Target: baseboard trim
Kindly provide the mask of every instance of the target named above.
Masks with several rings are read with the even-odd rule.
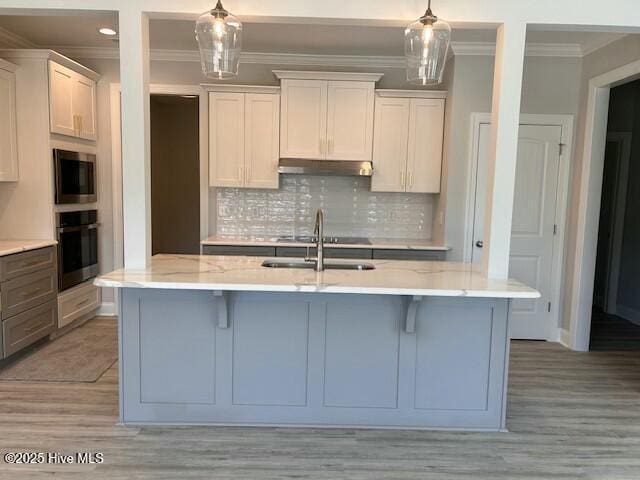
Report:
[[[566,347],[570,349],[573,349],[571,339],[571,335],[569,330],[563,328],[559,328],[559,343]]]
[[[115,303],[113,302],[103,302],[97,310],[95,314],[97,316],[116,316],[116,312]]]
[[[618,303],[616,307],[616,315],[630,322],[640,326],[640,311],[637,310]]]

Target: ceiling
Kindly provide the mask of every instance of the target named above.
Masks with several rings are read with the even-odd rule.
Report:
[[[331,25],[282,23],[254,23],[244,22],[243,50],[247,52],[337,55],[403,56],[402,26]],[[114,47],[114,40],[97,33],[99,27],[110,27],[117,30],[117,15],[113,13],[90,16],[68,15],[42,16],[0,16],[0,27],[40,47]],[[150,44],[152,49],[185,50],[197,50],[194,35],[194,22],[190,20],[167,20],[153,19],[150,23]],[[579,45],[582,51],[590,51],[623,36],[617,33],[549,31],[537,31],[528,32],[527,43],[544,44],[564,44]],[[473,28],[467,29],[455,28],[453,32],[453,42],[495,43],[496,30]]]

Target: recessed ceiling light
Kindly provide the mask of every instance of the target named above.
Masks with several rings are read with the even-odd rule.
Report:
[[[117,35],[117,33],[114,29],[106,27],[103,27],[98,29],[99,33],[100,33],[107,36],[113,36]]]

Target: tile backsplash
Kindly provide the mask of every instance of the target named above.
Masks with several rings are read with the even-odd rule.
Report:
[[[323,208],[325,212],[325,231],[327,235],[340,236],[358,236],[412,239],[431,239],[432,227],[437,195],[396,193],[376,193],[370,191],[370,179],[361,177],[281,175],[279,190],[228,188],[216,188],[217,212],[216,233],[220,235],[253,236],[305,235],[312,233],[316,209]]]

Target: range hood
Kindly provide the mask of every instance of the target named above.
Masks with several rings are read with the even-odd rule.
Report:
[[[371,161],[336,161],[280,158],[278,172],[285,174],[327,175],[358,176],[371,177],[373,172],[373,166]]]

